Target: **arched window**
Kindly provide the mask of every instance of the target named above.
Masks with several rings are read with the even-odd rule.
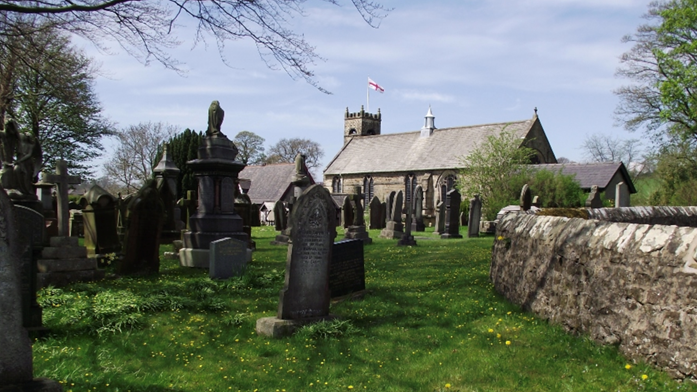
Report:
[[[445,202],[446,202],[446,198],[447,192],[455,188],[456,180],[456,179],[455,175],[451,174],[450,174],[443,178],[440,188],[441,188],[441,200]]]
[[[342,193],[342,181],[341,177],[337,176],[336,175],[333,179],[332,186],[332,192],[335,193]]]
[[[409,205],[410,204],[407,204],[412,202],[413,194],[416,187],[416,179],[414,175],[415,174],[409,174],[405,176],[405,206]]]
[[[365,207],[369,205],[370,202],[374,195],[374,184],[373,180],[371,176],[366,176],[363,180],[364,205]]]

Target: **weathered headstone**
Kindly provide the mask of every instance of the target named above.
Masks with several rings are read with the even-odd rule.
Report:
[[[533,197],[531,205],[534,207],[536,207],[540,208],[540,205],[539,196],[537,195]]]
[[[615,208],[624,207],[630,207],[630,195],[628,187],[624,182],[620,182],[616,185],[615,192]]]
[[[590,194],[589,195],[585,203],[585,206],[589,208],[602,208],[603,204],[600,197],[599,190],[597,185],[592,185]]]
[[[384,220],[381,220],[382,212],[381,203],[377,196],[374,196],[371,200],[369,204],[369,219],[370,217],[369,225],[369,229],[381,229],[383,225]]]
[[[69,210],[68,189],[71,184],[80,184],[81,182],[79,176],[68,176],[67,163],[60,159],[56,164],[56,174],[42,173],[42,182],[55,184],[57,188],[58,209],[57,213],[58,221],[58,236],[69,236],[69,222],[70,214]]]
[[[247,266],[248,257],[247,252],[247,245],[245,242],[231,238],[224,238],[210,243],[209,263],[209,277],[212,279],[227,279],[233,276],[240,276],[244,273]]]
[[[411,222],[413,214],[413,203],[408,203],[408,207],[406,215],[405,230],[397,244],[397,246],[416,246],[417,244],[414,238],[411,233],[412,222]]]
[[[253,215],[259,216],[258,211],[252,209],[252,203],[250,197],[246,194],[240,192],[236,192],[234,208],[242,218],[243,222],[243,231],[248,235],[248,249],[256,249],[256,244],[252,237],[252,225]]]
[[[53,381],[45,379],[33,379],[32,358],[32,346],[27,331],[23,325],[22,293],[20,252],[18,240],[20,233],[15,226],[14,208],[4,189],[0,188],[0,349],[0,388],[12,391],[26,391],[57,392],[62,390],[59,384]]]
[[[381,230],[380,238],[399,239],[403,236],[402,212],[403,204],[403,192],[401,191],[394,195],[387,220],[385,228]],[[389,199],[393,196],[394,192],[391,192]]]
[[[117,264],[117,272],[121,274],[143,274],[158,273],[160,262],[159,257],[160,235],[162,228],[164,216],[164,207],[155,180],[149,180],[139,191],[127,206],[126,225],[126,234],[124,256]]]
[[[13,209],[13,213],[15,221],[13,226],[17,232],[18,249],[19,249],[22,302],[22,308],[24,320],[24,326],[29,331],[38,330],[42,329],[42,309],[37,302],[36,298],[37,286],[37,261],[42,251],[44,239],[44,220],[43,215],[27,207],[15,205]]]
[[[350,196],[345,196],[343,200],[342,209],[342,227],[346,229],[348,226],[352,225],[354,217],[353,216],[353,212],[352,201]]]
[[[275,231],[283,231],[286,227],[286,210],[282,201],[276,201],[273,209],[274,217]]]
[[[387,197],[386,196],[385,206],[386,204],[385,213],[385,223],[386,223],[392,220],[392,211],[394,204],[396,195],[396,191],[391,191]]]
[[[329,282],[330,261],[332,257],[333,242],[336,235],[335,208],[329,191],[319,184],[309,186],[294,204],[291,219],[293,223],[287,259],[284,287],[281,291],[277,317],[268,317],[257,320],[257,332],[262,335],[278,337],[290,334],[301,325],[329,318],[330,297]]]
[[[82,209],[69,209],[69,237],[84,237],[84,220],[83,213]]]
[[[521,191],[520,196],[520,207],[522,211],[527,211],[531,209],[532,201],[531,191],[530,190],[528,184],[524,184]]]
[[[422,186],[418,185],[415,189],[414,193],[413,202],[413,215],[411,227],[411,230],[417,232],[425,232],[425,227],[423,215],[423,206],[424,194]]]
[[[436,207],[436,214],[435,229],[434,234],[443,234],[445,231],[445,206],[443,201],[438,201]]]
[[[447,202],[445,216],[445,225],[444,232],[440,237],[444,239],[462,238],[459,232],[460,224],[459,213],[460,215],[460,209],[461,195],[455,188],[447,192]]]
[[[363,242],[358,240],[345,240],[333,243],[332,258],[330,265],[329,282],[329,286],[332,298],[341,297],[350,294],[360,292],[365,290],[365,276],[364,255]]]
[[[87,206],[83,211],[84,235],[84,243],[89,255],[93,256],[119,252],[121,247],[117,234],[117,214],[116,216],[117,201],[115,197],[98,185],[93,185],[88,191],[85,197],[87,200]]]
[[[479,236],[481,213],[482,204],[478,194],[475,194],[473,198],[470,201],[469,209],[468,230],[468,237],[470,238]]]
[[[360,188],[355,190],[357,192],[348,197],[350,200],[350,207],[352,211],[351,216],[352,221],[350,225],[345,228],[345,239],[357,239],[362,240],[364,244],[371,244],[372,240],[369,236],[365,226],[364,216],[364,212],[362,204],[363,196],[360,192]]]

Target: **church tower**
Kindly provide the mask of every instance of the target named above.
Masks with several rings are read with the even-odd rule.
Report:
[[[372,114],[364,111],[363,104],[360,111],[355,113],[350,113],[347,107],[345,114],[344,129],[344,144],[348,143],[353,137],[360,136],[380,135],[381,129],[381,114],[379,108],[376,114]]]

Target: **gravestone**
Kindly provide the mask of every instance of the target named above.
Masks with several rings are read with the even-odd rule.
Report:
[[[117,274],[145,274],[158,273],[160,264],[159,255],[160,238],[165,212],[155,180],[149,180],[137,193],[127,206],[126,221],[126,231],[124,257],[117,262]]]
[[[239,276],[243,275],[246,269],[248,260],[247,245],[245,242],[231,238],[224,238],[216,241],[212,241],[210,245],[209,262],[209,277],[212,279],[227,279],[233,276]]]
[[[286,210],[282,201],[276,201],[273,208],[274,217],[275,231],[283,231],[286,227]]]
[[[52,193],[53,184],[40,182],[36,184],[38,198],[41,203],[42,211],[45,221],[46,232],[45,241],[47,241],[49,237],[58,235],[58,224],[56,214],[56,199]]]
[[[442,239],[453,239],[462,238],[462,235],[459,234],[460,222],[459,216],[460,212],[460,208],[461,196],[455,188],[447,192],[447,200],[445,216],[445,222],[444,233],[440,235]]]
[[[399,191],[397,194],[391,193],[389,197],[389,202],[394,194],[394,198],[390,209],[385,228],[381,230],[380,238],[399,239],[404,235],[403,230],[402,217],[401,217],[403,205],[403,192]]]
[[[253,215],[257,216],[257,220],[259,215],[257,211],[252,209],[252,203],[250,197],[246,194],[240,192],[236,192],[234,208],[242,218],[243,222],[243,232],[247,233],[248,239],[248,243],[247,247],[250,249],[256,249],[256,243],[252,239],[252,225]]]
[[[445,231],[445,207],[443,201],[438,201],[436,207],[436,214],[435,229],[434,234],[443,234]]]
[[[414,238],[411,234],[412,221],[413,211],[413,204],[408,202],[408,207],[406,215],[405,230],[397,244],[397,246],[416,246],[417,244]]]
[[[380,225],[379,229],[383,229],[385,226],[387,218],[387,209],[386,202],[381,202],[380,213]]]
[[[382,208],[381,203],[377,196],[374,196],[371,200],[369,204],[369,229],[382,229],[383,227],[382,223],[384,222],[384,219],[381,219],[383,214],[382,213]]]
[[[391,191],[387,197],[386,196],[385,206],[386,204],[385,213],[385,225],[386,223],[386,226],[388,221],[392,220],[392,209],[394,205],[396,195],[396,191]]]
[[[80,176],[68,176],[67,163],[60,159],[56,164],[56,174],[51,174],[44,172],[42,174],[42,182],[55,184],[57,190],[58,212],[57,210],[58,224],[58,236],[69,236],[69,224],[70,214],[69,210],[68,189],[71,184],[81,184]]]
[[[350,196],[345,196],[343,200],[342,207],[342,227],[345,229],[351,225],[354,219],[353,212],[352,201]]]
[[[17,220],[14,216],[15,209],[12,204],[4,189],[0,188],[0,348],[0,388],[12,391],[21,391],[54,392],[63,391],[59,383],[45,379],[33,379],[32,352],[32,343],[23,324],[23,304],[20,246],[17,238],[22,234],[15,225]],[[42,223],[44,216],[40,216]]]
[[[351,239],[333,243],[332,258],[330,265],[329,280],[329,285],[331,298],[336,298],[355,293],[361,292],[365,290],[365,277],[364,250],[362,241],[357,239],[352,241]]]
[[[540,208],[540,205],[539,196],[537,195],[533,197],[531,205],[534,207],[536,207]]]
[[[69,237],[84,237],[84,224],[83,213],[82,209],[69,209]]]
[[[163,203],[165,214],[164,212],[163,228],[161,234],[161,243],[170,243],[181,238],[181,231],[186,226],[181,220],[181,211],[177,199],[177,181],[180,171],[175,164],[167,143],[163,147],[162,158],[153,170],[153,174]]]
[[[277,230],[281,229],[279,234],[276,236],[274,240],[269,243],[272,245],[279,245],[288,246],[290,239],[290,210],[288,213],[285,206],[283,202],[277,201],[274,205],[274,215],[275,227]],[[293,207],[291,206],[289,210]]]
[[[468,223],[468,216],[463,212],[461,212],[459,217],[460,225],[462,226],[466,226]]]
[[[624,182],[620,182],[616,185],[615,192],[615,208],[624,207],[630,207],[630,194],[627,186]]]
[[[13,213],[15,219],[14,226],[18,234],[17,239],[19,249],[22,302],[22,306],[24,327],[29,331],[36,331],[43,330],[42,325],[42,309],[37,302],[37,262],[43,248],[45,221],[43,215],[30,208],[23,206],[15,205]]]
[[[481,216],[481,212],[482,204],[478,194],[475,194],[473,198],[470,201],[469,209],[468,230],[468,238],[478,237],[479,235]]]
[[[92,256],[120,252],[121,246],[117,234],[117,199],[107,191],[98,185],[93,185],[86,194],[87,205],[83,211],[84,237],[84,242],[88,255]]]
[[[345,239],[361,239],[365,245],[372,243],[372,239],[369,236],[365,226],[364,215],[364,211],[362,203],[364,195],[360,193],[361,191],[360,187],[355,187],[354,193],[347,197],[350,199],[351,217],[352,221],[345,229]]]
[[[414,204],[413,211],[413,216],[412,221],[411,230],[417,232],[425,232],[425,227],[423,213],[423,203],[424,195],[423,188],[419,184],[415,189],[414,193],[414,197],[412,199]]]
[[[532,201],[531,191],[530,190],[528,184],[524,184],[521,191],[520,196],[520,209],[523,211],[527,211],[531,209]]]
[[[590,208],[602,208],[603,204],[600,197],[599,190],[597,185],[592,185],[590,194],[589,195],[585,203],[585,207]]]
[[[291,334],[302,325],[331,318],[329,311],[330,300],[329,275],[333,243],[336,233],[335,207],[329,192],[321,185],[316,184],[307,188],[296,201],[291,214],[291,242],[288,249],[284,287],[281,291],[277,316],[264,318],[257,320],[257,331],[260,335],[279,337]]]

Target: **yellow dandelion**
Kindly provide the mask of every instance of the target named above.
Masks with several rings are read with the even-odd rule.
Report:
[[[353,389],[353,387],[354,386],[350,385],[346,388],[351,389]]]
[[[502,239],[503,241],[504,237],[500,235],[500,236],[497,237],[497,240],[501,241]]]
[[[445,388],[451,388],[451,384],[450,383],[446,383],[445,386]]]
[[[645,380],[649,377],[645,374],[644,374],[641,376],[642,380]]]
[[[493,333],[494,331],[494,330],[490,328],[489,330],[488,328],[488,332],[490,333]]]
[[[511,343],[511,342],[507,340],[505,343],[506,345],[510,345]]]
[[[631,369],[632,366],[630,364],[626,364],[625,367],[625,369]]]

